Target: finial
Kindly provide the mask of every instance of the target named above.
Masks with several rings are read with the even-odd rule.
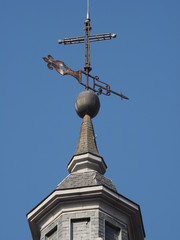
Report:
[[[95,117],[98,113],[100,108],[100,103],[99,98],[94,92],[86,91],[82,91],[78,96],[75,103],[75,109],[78,115],[82,118],[84,118],[85,115],[89,115],[91,119]]]
[[[89,0],[87,0],[87,19],[90,19],[90,13],[89,4]]]

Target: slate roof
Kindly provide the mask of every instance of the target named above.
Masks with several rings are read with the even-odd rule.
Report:
[[[89,171],[85,172],[75,172],[68,175],[57,187],[57,189],[68,189],[84,187],[95,186],[99,186],[101,185],[106,187],[116,192],[118,192],[117,191],[112,181],[104,176],[98,172],[94,171]]]

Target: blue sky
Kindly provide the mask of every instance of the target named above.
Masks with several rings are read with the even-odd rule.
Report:
[[[99,152],[103,157],[108,167],[106,176],[112,180],[120,193],[130,199],[140,204],[146,233],[148,240],[165,239],[178,239],[179,235],[180,195],[180,100],[180,32],[179,28],[180,18],[180,1],[176,0],[148,0],[95,1],[91,0],[91,19],[92,33],[104,33],[108,32],[117,33],[117,38],[109,41],[95,43],[91,44],[91,65],[93,69],[91,73],[99,76],[101,80],[109,83],[112,89],[123,93],[129,97],[129,101],[121,100],[116,96],[100,96],[101,108],[97,117],[93,120]],[[41,57],[51,54],[55,58],[63,61],[74,70],[84,69],[84,45],[63,46],[56,43],[60,38],[83,35],[83,26],[86,15],[86,0],[22,1],[7,1],[0,3],[0,16],[1,30],[0,44],[1,48],[0,55],[1,76],[0,83],[0,147],[1,172],[0,176],[1,186],[1,239],[32,239],[26,218],[27,213],[56,188],[57,184],[68,174],[67,165],[74,153],[78,139],[81,122],[74,109],[75,100],[78,94],[83,88],[70,76],[61,76],[55,71],[50,71]]]

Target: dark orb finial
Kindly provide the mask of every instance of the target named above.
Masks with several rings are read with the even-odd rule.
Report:
[[[100,106],[100,103],[99,98],[94,92],[86,91],[82,91],[78,96],[75,103],[75,109],[78,115],[82,118],[87,114],[88,115],[92,118],[94,118],[97,114],[99,110]]]

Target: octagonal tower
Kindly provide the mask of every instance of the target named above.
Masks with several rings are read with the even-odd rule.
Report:
[[[135,203],[118,193],[112,181],[104,176],[107,167],[103,159],[99,154],[96,143],[93,126],[91,119],[97,115],[100,105],[98,96],[94,93],[86,91],[79,94],[76,103],[76,110],[78,115],[83,118],[77,147],[75,153],[68,165],[69,174],[57,187],[52,193],[31,211],[27,215],[28,220],[32,235],[33,240],[94,240],[143,240],[145,236],[141,214],[139,205]]]

